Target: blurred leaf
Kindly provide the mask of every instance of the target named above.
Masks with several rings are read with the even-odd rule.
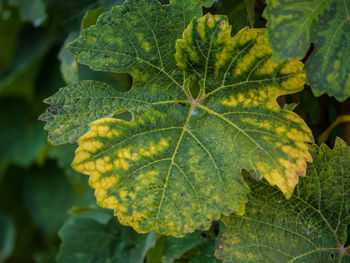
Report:
[[[11,254],[14,247],[15,239],[15,226],[11,218],[8,217],[1,214],[0,215],[0,262],[2,262]]]
[[[221,4],[216,12],[216,13],[221,14],[226,14],[232,27],[232,33],[234,34],[246,26],[261,28],[259,27],[264,27],[264,23],[258,19],[258,15],[256,14],[254,9],[255,5],[255,0],[222,0]]]
[[[53,251],[49,251],[35,254],[34,257],[35,263],[56,263],[55,256],[56,258],[57,251],[55,250],[51,250]]]
[[[97,19],[105,10],[105,8],[98,8],[96,9],[92,9],[87,11],[82,21],[81,26],[81,30],[83,30],[91,26],[96,24],[97,20]]]
[[[47,39],[45,33],[40,30],[26,29],[28,30],[22,32],[20,40],[19,40],[21,44],[16,52],[16,53],[10,64],[0,73],[0,96],[8,95],[7,96],[11,95],[22,96],[26,98],[33,99],[34,95],[35,83],[38,72],[44,55],[50,47],[50,43]]]
[[[38,73],[37,78],[36,85],[35,89],[37,102],[36,101],[36,106],[40,106],[40,107],[44,106],[44,103],[41,103],[43,99],[55,92],[61,87],[65,85],[65,82],[62,76],[60,69],[60,64],[58,60],[58,54],[59,48],[63,43],[58,46],[52,46],[49,52],[45,56],[43,61],[43,65]],[[61,40],[64,41],[64,39]]]
[[[252,27],[253,28],[255,24],[255,6],[256,0],[245,0],[246,7],[247,11],[247,16],[248,20],[250,23],[250,27]]]
[[[208,262],[213,263],[218,263],[223,262],[215,257],[215,251],[217,247],[216,240],[212,239],[211,239],[199,245],[199,252],[194,258],[190,260],[190,263],[204,263]]]
[[[67,43],[71,42],[73,40],[79,36],[79,32],[71,32],[65,40],[59,52],[58,57],[61,63],[60,64],[60,68],[62,75],[63,78],[66,83],[67,84],[71,84],[79,80],[79,68],[77,63],[74,57],[66,48]]]
[[[26,169],[16,166],[10,166],[5,173],[2,184],[0,187],[0,209],[0,213],[4,213],[12,218],[16,229],[16,238],[14,250],[9,261],[17,263],[30,262],[33,253],[37,247],[42,246],[42,240],[37,239],[35,227],[28,212],[23,202],[23,188],[25,184],[25,179],[30,173],[31,169]]]
[[[54,237],[60,227],[68,217],[68,211],[73,205],[77,203],[79,197],[75,195],[74,191],[67,178],[63,174],[62,170],[59,169],[53,164],[44,166],[44,169],[32,171],[28,176],[24,187],[24,197],[25,203],[37,227],[50,237]]]
[[[1,45],[0,54],[0,70],[2,70],[10,61],[16,50],[19,32],[22,26],[22,24],[19,18],[17,10],[13,8],[5,6],[5,3],[0,1],[0,47]]]
[[[318,100],[313,94],[310,88],[305,89],[299,93],[301,102],[299,104],[298,108],[296,109],[296,113],[300,115],[303,114],[307,114],[311,124],[315,125],[318,123],[320,116],[320,105]]]
[[[50,0],[46,0],[47,2],[49,12],[52,16],[56,18],[59,23],[66,31],[71,32],[80,30],[81,24],[82,19],[87,11],[91,9],[95,9],[101,7],[107,9],[111,8],[113,6],[122,4],[125,0],[86,0],[64,1]]]
[[[116,263],[142,263],[147,250],[154,246],[155,240],[155,232],[147,234],[140,235],[128,227],[121,226],[115,218],[111,218],[107,223],[103,224],[92,218],[88,218],[83,216],[71,216],[59,232],[62,242],[57,259],[59,263],[84,263],[88,262],[95,263],[103,262]]]
[[[42,23],[46,18],[46,13],[45,6],[42,0],[7,0],[9,4],[18,8],[22,19],[24,21],[28,21],[32,23],[36,27],[42,24]]]
[[[111,219],[113,215],[111,210],[103,209],[99,208],[95,207],[75,207],[71,209],[70,208],[69,214],[71,215],[75,215],[81,217],[92,219],[100,223],[101,224],[106,225]]]
[[[0,162],[13,162],[28,167],[31,163],[35,161],[41,150],[46,144],[46,132],[43,131],[43,125],[31,116],[32,109],[29,106],[24,100],[11,98],[2,98],[0,101],[0,117],[1,121],[0,130]]]
[[[158,263],[162,262],[163,251],[164,251],[166,244],[169,238],[168,236],[161,235],[157,234],[156,237],[156,241],[155,246],[148,251],[146,257],[146,262],[149,263]]]
[[[57,165],[62,169],[72,185],[76,194],[80,196],[86,195],[86,204],[95,204],[95,200],[94,198],[92,189],[88,185],[86,176],[79,173],[73,170],[71,166],[72,159],[74,158],[74,152],[77,147],[73,145],[66,144],[51,148],[48,156],[53,159],[57,160]]]
[[[194,232],[186,235],[185,237],[181,238],[170,237],[167,241],[165,245],[164,252],[163,250],[162,262],[166,263],[170,263],[174,261],[175,259],[179,259],[184,253],[192,249],[205,242],[205,241],[198,230]]]

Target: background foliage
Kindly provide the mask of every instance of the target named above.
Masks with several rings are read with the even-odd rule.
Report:
[[[42,101],[60,88],[79,80],[98,79],[121,91],[129,90],[132,80],[129,75],[98,72],[76,63],[73,56],[64,48],[67,43],[79,36],[81,28],[87,28],[95,23],[98,16],[113,5],[122,4],[122,0],[82,0],[76,1],[36,0],[0,0],[0,173],[0,262],[55,262],[56,257],[59,262],[87,262],[87,257],[93,262],[143,262],[143,258],[148,262],[221,262],[213,257],[218,242],[216,237],[226,229],[220,222],[214,223],[209,231],[201,232],[197,231],[181,239],[159,235],[152,232],[144,235],[136,234],[131,228],[121,226],[111,215],[109,211],[97,208],[92,190],[87,186],[87,177],[72,170],[70,164],[74,157],[75,145],[50,146],[47,142],[47,133],[43,130],[44,123],[37,121],[39,115],[45,110],[46,106]],[[339,116],[350,113],[349,100],[345,100],[344,94],[333,92],[328,94],[338,96],[343,103],[327,95],[315,97],[310,87],[306,85],[304,90],[296,94],[284,96],[278,99],[280,105],[296,105],[295,112],[302,116],[312,131],[314,136],[332,147],[338,135],[350,144],[350,126],[346,121],[329,131],[330,136],[320,136]],[[278,11],[278,7],[264,10],[266,5],[264,1],[219,0],[209,9],[205,8],[204,13],[209,12],[227,15],[234,34],[244,26],[265,27],[270,15]],[[312,53],[313,43],[317,45],[317,35],[312,34],[299,47],[304,50],[292,51],[305,61]],[[87,256],[90,250],[100,247],[93,257]],[[213,1],[201,1],[203,5],[209,7]],[[318,52],[309,63],[317,63]],[[346,73],[340,72],[344,78],[342,84],[346,86]],[[319,90],[314,93],[320,95],[324,90]]]

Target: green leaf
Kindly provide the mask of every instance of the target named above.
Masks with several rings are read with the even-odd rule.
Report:
[[[57,166],[62,169],[73,187],[76,194],[85,198],[87,204],[91,203],[91,205],[95,203],[94,197],[89,186],[86,181],[86,178],[81,176],[82,175],[71,168],[71,162],[74,157],[74,152],[77,146],[73,145],[62,145],[51,148],[48,154],[49,157],[57,161]]]
[[[79,32],[75,31],[74,32],[70,32],[63,44],[58,55],[58,57],[61,63],[60,68],[63,78],[67,84],[72,84],[80,79],[79,72],[79,66],[74,57],[66,48],[67,44],[75,39],[79,36]],[[81,24],[81,30],[85,29],[95,24],[99,15],[104,12],[105,8],[104,7],[108,4],[100,3],[102,7],[94,9],[88,10],[82,19]]]
[[[0,152],[0,163],[5,163],[10,162],[19,164],[26,167],[30,166],[37,158],[41,150],[46,146],[45,133],[43,130],[43,125],[31,116],[32,109],[28,103],[22,99],[6,98],[2,98],[0,101],[0,117],[1,121],[0,130],[0,143],[1,147]]]
[[[2,70],[10,61],[16,50],[18,39],[19,32],[22,26],[17,10],[13,8],[7,6],[2,2],[0,2],[0,43],[2,48],[0,51],[0,70]]]
[[[88,10],[83,19],[81,25],[81,29],[83,30],[91,26],[96,24],[98,16],[102,14],[105,10],[105,8],[95,8],[97,9]],[[73,40],[72,38],[71,41]]]
[[[58,58],[60,61],[60,69],[62,76],[64,80],[67,84],[72,84],[77,81],[79,80],[79,68],[74,57],[66,48],[67,43],[71,42],[73,40],[79,36],[79,32],[73,32],[68,35],[61,48],[58,54]]]
[[[75,143],[80,136],[88,131],[88,125],[90,122],[103,117],[111,117],[120,109],[138,110],[138,108],[149,107],[149,102],[143,100],[143,92],[137,91],[127,92],[118,92],[109,85],[95,81],[82,81],[61,89],[55,94],[43,101],[53,106],[47,109],[46,113],[42,114],[39,119],[47,122],[45,129],[49,131],[49,141],[55,144],[70,143]],[[155,97],[160,96],[155,89],[153,93]],[[146,88],[144,92],[148,93]]]
[[[301,72],[302,64],[296,60],[273,63],[271,57],[271,49],[263,30],[245,28],[233,38],[226,17],[208,15],[192,20],[175,46],[175,39],[181,36],[183,21],[190,21],[190,17],[201,12],[201,8],[192,2],[178,0],[163,6],[155,2],[131,1],[122,6],[118,6],[100,16],[96,25],[85,30],[80,38],[69,45],[79,61],[87,64],[95,70],[106,70],[131,73],[134,87],[128,92],[117,92],[107,86],[97,82],[83,82],[64,89],[46,101],[53,105],[42,118],[48,120],[47,127],[60,142],[72,141],[87,129],[87,123],[93,119],[109,116],[92,122],[89,131],[79,139],[73,168],[82,173],[90,175],[89,183],[94,189],[97,202],[101,207],[113,209],[122,224],[132,226],[139,232],[155,231],[169,235],[182,236],[197,229],[208,229],[212,221],[233,212],[243,215],[248,188],[240,173],[241,169],[248,169],[256,179],[266,178],[270,183],[279,187],[287,197],[291,196],[300,176],[305,176],[306,162],[311,160],[306,143],[312,140],[310,131],[300,117],[292,112],[280,109],[276,101],[277,96],[301,91],[306,76]],[[125,110],[132,112],[133,116],[131,122],[110,118],[113,114]]]
[[[170,237],[167,241],[165,245],[165,248],[163,252],[162,262],[165,263],[170,263],[175,261],[173,260],[179,259],[183,254],[192,249],[204,243],[205,241],[198,230],[196,232],[189,234],[182,238],[180,238]]]
[[[34,0],[30,1],[24,0],[7,0],[8,4],[17,7],[23,21],[28,21],[32,23],[36,27],[42,24],[42,22],[46,19],[47,15],[46,13],[45,6],[42,0]]]
[[[35,82],[41,66],[43,57],[49,48],[51,43],[46,39],[46,35],[42,32],[38,30],[29,29],[22,33],[19,40],[21,44],[18,48],[14,57],[4,70],[0,72],[0,96],[22,96],[33,100],[34,98]]]
[[[89,10],[99,8],[104,8],[108,9],[115,5],[122,4],[125,0],[86,0],[64,1],[50,0],[46,0],[47,4],[47,8],[49,13],[53,17],[55,17],[60,26],[68,32],[72,32],[77,31],[81,28],[81,22],[84,17]]]
[[[155,232],[144,235],[139,235],[129,228],[123,227],[119,224],[113,218],[104,224],[91,218],[80,216],[72,216],[64,225],[59,232],[62,242],[58,256],[58,263],[69,263],[103,262],[118,263],[142,263],[146,253],[150,248],[154,246],[155,240]]]
[[[254,27],[255,21],[255,6],[256,0],[245,0],[246,7],[247,11],[247,16],[250,23],[250,26],[253,27]]]
[[[229,21],[232,28],[232,33],[235,34],[243,28],[247,26],[259,28],[264,28],[265,24],[264,20],[259,16],[257,12],[255,12],[255,0],[244,0],[246,1],[238,0],[221,0],[219,7],[215,13],[227,15]]]
[[[13,222],[11,218],[8,217],[1,214],[0,215],[0,262],[4,262],[7,257],[11,254],[14,247],[15,239],[15,227]]]
[[[203,6],[208,8],[212,6],[217,0],[194,0],[196,1]]]
[[[306,88],[299,94],[300,100],[300,102],[297,109],[296,108],[296,112],[298,115],[305,114],[303,115],[306,116],[306,121],[312,125],[318,126],[317,125],[322,117],[323,116],[320,112],[321,107],[320,102],[313,94],[310,88]]]
[[[68,217],[68,210],[77,203],[78,198],[75,194],[73,189],[68,180],[64,175],[63,172],[54,165],[47,165],[42,169],[37,169],[27,173],[26,183],[24,187],[24,202],[34,222],[47,236],[52,238],[56,237],[57,232]]]
[[[312,147],[312,155],[315,162],[308,167],[306,178],[301,180],[297,187],[296,192],[290,200],[286,201],[277,189],[270,186],[265,182],[255,183],[251,180],[252,192],[251,200],[247,206],[246,214],[242,217],[232,216],[223,218],[229,230],[222,237],[222,241],[217,250],[217,256],[227,262],[264,262],[268,263],[299,262],[349,262],[350,258],[349,248],[344,248],[347,237],[347,229],[350,223],[350,150],[347,144],[338,138],[332,151],[325,145]]]
[[[190,263],[202,263],[207,262],[214,263],[218,263],[222,262],[222,261],[214,257],[216,246],[217,248],[216,241],[217,240],[210,239],[212,240],[208,240],[204,243],[199,246],[199,253],[194,258],[190,260]]]
[[[350,64],[347,58],[350,57],[350,49],[348,44],[350,40],[350,19],[349,12],[350,0],[330,0],[320,1],[316,0],[304,1],[268,0],[266,9],[264,15],[268,21],[267,26],[273,52],[274,59],[279,60],[283,58],[293,58],[297,57],[301,58],[305,56],[310,44],[314,43],[314,49],[305,64],[305,70],[307,74],[307,80],[312,87],[314,94],[318,96],[326,93],[342,101],[350,96]]]
[[[202,12],[200,5],[190,2],[186,2],[186,9],[183,1],[178,0],[173,2],[171,6],[162,6],[158,4],[147,5],[143,1],[135,3],[127,3],[123,6],[115,6],[111,12],[107,12],[100,18],[99,27],[92,27],[82,32],[88,37],[97,33],[98,38],[104,39],[109,34],[114,37],[110,39],[112,47],[123,49],[123,53],[117,56],[121,59],[116,61],[113,55],[113,49],[105,54],[101,53],[100,47],[94,47],[94,39],[89,41],[83,37],[70,44],[69,49],[75,53],[81,54],[77,58],[78,62],[90,65],[95,70],[101,70],[117,72],[128,72],[132,75],[135,89],[129,94],[117,94],[109,87],[102,83],[82,82],[62,90],[44,101],[52,106],[39,119],[48,121],[46,128],[49,132],[49,141],[55,144],[68,143],[73,143],[88,130],[88,124],[92,121],[104,117],[111,117],[119,109],[133,110],[143,106],[130,103],[137,99],[146,106],[149,99],[153,96],[152,101],[163,100],[173,97],[175,82],[178,82],[170,75],[176,68],[176,63],[174,59],[176,39],[180,38],[183,31],[193,16],[201,16]],[[170,91],[170,95],[166,94],[160,94],[157,86],[150,91],[149,90],[154,83],[164,86]],[[153,32],[147,21],[152,21],[158,25],[163,24],[158,28],[158,32]],[[135,32],[131,41],[129,35],[124,34],[134,27],[141,32]],[[151,37],[149,41],[142,42],[146,32],[150,37],[157,33],[157,37]],[[140,90],[142,87],[149,95],[145,98]],[[158,38],[164,40],[159,47],[157,43]],[[160,19],[163,15],[163,21],[154,20],[155,15]],[[113,25],[109,20],[111,16],[115,20]],[[140,15],[140,11],[144,11],[145,19]],[[146,79],[152,79],[152,83],[145,83]],[[164,65],[164,69],[159,68],[158,64]],[[177,72],[177,78],[181,77],[181,73]],[[114,24],[121,25],[119,30]],[[101,59],[90,59],[96,56]],[[126,12],[129,8],[133,12]],[[126,96],[132,98],[125,100]],[[164,39],[164,34],[169,39]],[[141,8],[147,8],[147,12]],[[62,104],[68,105],[62,108]],[[78,47],[84,45],[83,49]],[[145,49],[150,48],[147,53]]]
[[[163,252],[165,248],[167,241],[170,237],[162,235],[157,234],[156,237],[156,242],[153,248],[150,249],[147,253],[146,258],[146,262],[149,263],[157,263],[162,262],[162,258]]]
[[[283,108],[290,111],[294,111],[295,109],[298,105],[297,103],[292,103],[288,104],[286,103]]]

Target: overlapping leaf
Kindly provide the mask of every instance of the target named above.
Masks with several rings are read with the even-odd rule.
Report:
[[[222,237],[223,241],[218,247],[217,256],[227,262],[264,262],[269,263],[274,262],[278,263],[291,262],[308,262],[312,263],[325,262],[350,262],[350,248],[344,248],[347,238],[347,229],[350,223],[350,151],[348,146],[342,139],[337,139],[336,144],[333,150],[324,145],[320,147],[314,146],[312,150],[314,163],[308,167],[307,177],[298,184],[296,192],[290,200],[286,201],[279,191],[265,183],[250,183],[253,187],[252,194],[252,199],[247,206],[246,216],[238,217],[233,215],[224,219],[229,229]]]
[[[267,25],[272,47],[274,51],[274,58],[278,60],[284,58],[304,57],[311,43],[314,43],[314,49],[305,64],[305,70],[307,74],[307,80],[311,85],[315,94],[319,96],[325,92],[341,101],[350,97],[350,63],[348,58],[350,55],[350,18],[349,14],[350,0],[327,0],[321,1],[317,0],[307,1],[269,0],[264,15],[268,21]]]
[[[130,73],[134,81],[133,88],[128,92],[117,92],[105,85],[95,82],[81,82],[74,86],[63,89],[49,100],[52,107],[44,116],[49,121],[48,126],[62,142],[71,141],[87,128],[87,121],[125,110],[133,112],[133,119],[129,122],[112,118],[102,118],[91,123],[89,132],[80,138],[73,165],[77,171],[90,175],[90,185],[94,188],[98,204],[103,207],[113,209],[122,224],[133,226],[139,233],[153,230],[170,235],[181,236],[198,228],[207,230],[213,220],[233,212],[243,214],[248,188],[240,173],[243,168],[249,170],[256,179],[266,178],[270,183],[279,187],[287,197],[291,196],[300,176],[305,174],[306,161],[311,161],[306,142],[311,141],[311,133],[305,124],[296,114],[279,108],[276,99],[279,95],[293,93],[301,90],[305,80],[301,63],[295,60],[273,63],[271,57],[271,49],[263,30],[245,28],[233,38],[226,17],[209,15],[193,19],[177,42],[175,55],[175,40],[193,16],[201,12],[199,6],[192,2],[177,0],[163,6],[156,2],[130,1],[102,15],[96,25],[84,31],[82,37],[68,45],[79,61],[99,70]],[[81,108],[88,116],[81,120]],[[64,134],[64,130],[71,130],[74,135]],[[197,96],[194,87],[199,87]]]
[[[106,217],[103,211],[96,210],[89,213],[82,214],[75,216],[71,216],[59,232],[62,242],[58,256],[58,263],[65,263],[107,262],[114,263],[143,263],[146,252],[155,245],[155,232],[144,235],[140,235],[136,233],[130,228],[124,228],[110,216]]]

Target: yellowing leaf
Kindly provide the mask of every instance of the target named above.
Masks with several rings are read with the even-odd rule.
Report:
[[[291,196],[300,176],[305,176],[306,162],[311,160],[307,145],[312,139],[310,131],[301,118],[292,112],[280,109],[276,101],[279,95],[293,93],[301,90],[305,81],[301,63],[297,60],[272,62],[270,48],[263,29],[244,29],[231,38],[231,30],[225,17],[209,15],[193,19],[181,36],[180,28],[201,10],[193,1],[175,0],[168,5],[161,5],[152,1],[130,1],[103,14],[96,24],[83,32],[82,37],[70,44],[70,48],[81,63],[87,64],[96,70],[105,70],[130,73],[134,80],[133,88],[127,93],[113,91],[112,98],[121,97],[125,99],[112,101],[91,98],[97,103],[88,104],[91,110],[111,107],[107,110],[130,110],[134,116],[130,122],[112,118],[104,118],[93,121],[88,132],[79,138],[73,169],[90,176],[89,183],[94,188],[97,202],[101,207],[113,209],[122,224],[131,226],[139,232],[156,231],[167,235],[182,236],[197,229],[208,229],[212,221],[230,213],[243,214],[249,190],[240,173],[245,168],[257,179],[265,178],[273,185],[277,185],[287,197]],[[46,116],[58,130],[66,124],[55,123],[55,118],[65,111],[80,115],[79,111],[70,110],[73,102],[70,98],[71,91],[84,97],[92,90],[98,91],[92,82],[83,82],[71,89],[66,87],[65,94],[57,94],[53,103],[56,112]],[[82,123],[76,126],[77,130],[86,126]],[[182,24],[173,24],[182,17]],[[89,89],[83,89],[86,84],[90,85]]]
[[[311,43],[315,44],[305,63],[305,71],[307,75],[307,80],[316,96],[326,93],[341,101],[350,97],[350,65],[348,57],[350,56],[350,17],[349,13],[350,7],[350,0],[316,0],[300,1],[278,0],[268,0],[264,15],[267,20],[268,34],[270,38],[272,47],[274,51],[273,55],[275,59],[289,58],[293,58],[297,57],[302,58],[306,55]]]
[[[216,256],[225,262],[244,263],[277,263],[308,262],[313,263],[322,262],[344,262],[350,262],[350,247],[346,247],[348,243],[346,234],[350,223],[350,152],[349,147],[345,142],[338,138],[334,149],[329,149],[326,145],[318,146],[312,146],[312,153],[314,161],[308,168],[306,177],[301,180],[297,187],[296,192],[290,200],[286,200],[277,189],[270,186],[265,182],[256,183],[251,180],[249,184],[252,190],[250,201],[247,205],[246,215],[240,217],[232,215],[223,219],[227,227],[227,231],[222,235],[220,243],[216,252]]]

